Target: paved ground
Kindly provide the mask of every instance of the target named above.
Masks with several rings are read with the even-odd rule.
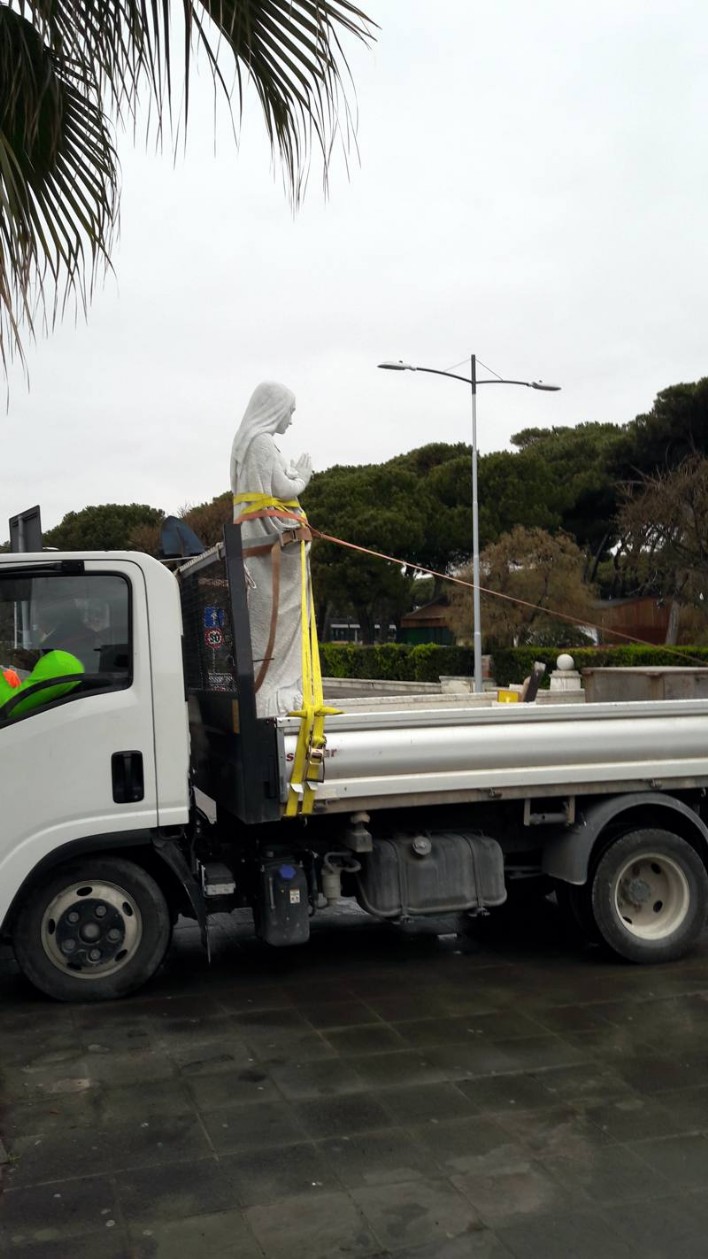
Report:
[[[0,967],[1,1131],[9,1153],[0,1208],[0,1255],[53,1259],[352,1259],[368,1256],[397,1259],[652,1259],[705,1257],[708,1252],[708,947],[685,963],[650,971],[617,965],[560,939],[553,909],[533,929],[526,923],[514,939],[437,937],[350,919],[320,925],[309,948],[288,952],[265,951],[232,925],[220,927],[216,960],[209,970],[191,929],[181,930],[168,966],[158,981],[137,998],[110,1006],[65,1008],[41,1000],[22,982],[9,961]]]

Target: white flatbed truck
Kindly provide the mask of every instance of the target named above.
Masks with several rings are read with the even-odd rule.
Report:
[[[397,710],[397,702],[326,717],[326,747],[310,815],[286,816],[299,720],[257,718],[240,531],[228,525],[223,544],[173,571],[137,552],[0,554],[0,665],[28,668],[44,649],[47,624],[54,622],[51,640],[82,657],[87,672],[69,693],[13,716],[13,699],[0,708],[0,927],[26,977],[54,999],[85,1001],[124,995],[147,981],[161,965],[178,915],[196,917],[207,943],[210,915],[250,906],[257,935],[272,946],[305,943],[313,914],[344,894],[381,919],[404,920],[424,915],[488,913],[526,880],[555,890],[580,923],[626,960],[651,963],[679,958],[695,946],[704,928],[708,903],[708,701],[444,706],[428,695]]]

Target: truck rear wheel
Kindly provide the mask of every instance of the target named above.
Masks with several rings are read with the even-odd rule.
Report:
[[[702,859],[689,843],[668,831],[647,828],[631,832],[614,841],[600,859],[592,879],[591,903],[594,922],[603,940],[620,956],[637,963],[654,963],[676,960],[695,948],[704,930],[708,908],[708,876]]]
[[[122,997],[145,983],[160,966],[171,938],[171,922],[168,906],[158,883],[141,867],[125,859],[94,856],[75,861],[51,872],[43,882],[33,887],[21,905],[14,924],[13,941],[16,959],[23,973],[36,987],[54,999],[65,1001],[94,1001]]]

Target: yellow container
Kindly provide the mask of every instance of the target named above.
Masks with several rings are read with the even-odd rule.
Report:
[[[519,701],[519,692],[511,690],[499,689],[497,698],[499,703],[515,703]]]

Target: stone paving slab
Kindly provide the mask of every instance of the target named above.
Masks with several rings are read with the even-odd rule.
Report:
[[[509,929],[457,935],[450,921],[399,930],[343,911],[317,922],[308,948],[271,951],[253,941],[243,919],[218,919],[212,967],[207,966],[194,928],[181,923],[166,968],[144,992],[114,1005],[60,1007],[26,986],[9,957],[0,962],[0,1255],[9,1259],[480,1259],[675,1259],[708,1254],[708,1048],[708,945],[682,963],[645,970],[624,966],[566,940],[551,905],[536,918]]]

